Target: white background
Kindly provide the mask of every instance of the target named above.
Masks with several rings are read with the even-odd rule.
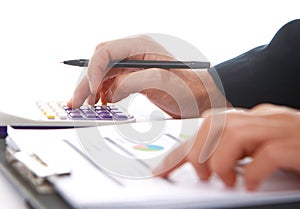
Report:
[[[246,0],[242,1],[236,0],[196,0],[174,1],[153,0],[149,1],[134,0],[130,1],[118,0],[90,0],[82,1],[72,0],[68,1],[64,0],[41,1],[37,0],[0,1],[0,23],[1,28],[0,39],[0,88],[1,100],[9,99],[13,101],[39,98],[68,100],[72,93],[77,82],[80,72],[80,68],[65,66],[59,62],[67,59],[82,58],[89,58],[93,53],[95,47],[98,43],[131,35],[146,33],[160,33],[172,35],[191,43],[206,55],[213,65],[238,55],[256,46],[268,43],[275,33],[281,26],[289,21],[300,17],[298,0]]]
[[[67,1],[59,0],[46,1],[34,0],[0,1],[0,88],[1,102],[8,100],[12,102],[21,102],[25,100],[50,99],[68,100],[72,93],[77,82],[80,72],[80,68],[64,66],[58,62],[68,59],[81,58],[89,58],[93,53],[95,46],[101,42],[136,34],[147,33],[160,33],[172,35],[189,42],[203,52],[214,65],[240,54],[259,45],[268,43],[279,28],[289,21],[300,17],[298,0],[283,0],[279,1],[273,0],[194,0],[174,1],[153,0],[149,1],[135,0],[130,1],[120,0],[91,0],[81,1],[73,0]],[[10,198],[0,195],[0,202],[2,206],[7,199],[8,208],[13,206]],[[4,193],[5,184],[0,183],[0,193]]]

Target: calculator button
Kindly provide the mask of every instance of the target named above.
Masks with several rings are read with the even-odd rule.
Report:
[[[96,119],[100,118],[96,115],[95,114],[91,115],[86,115],[85,114],[86,118],[91,119]]]
[[[110,113],[106,112],[107,113],[100,113],[99,116],[100,118],[105,119],[112,119],[112,115]]]
[[[55,119],[55,113],[51,112],[46,112],[45,115],[48,119]]]
[[[62,107],[64,110],[73,109],[67,106],[62,106]]]
[[[69,108],[65,102],[46,102],[40,101],[36,103],[41,112],[46,116],[46,118],[53,120],[57,118],[57,119],[64,120],[70,120],[74,119],[75,120],[110,120],[114,119],[117,120],[125,120],[133,117],[128,115],[124,112],[115,106],[114,105],[106,106],[96,105],[93,107],[86,105],[84,105],[79,108]]]
[[[100,116],[101,119],[110,119],[114,118],[110,115],[103,115],[105,116]]]
[[[97,114],[101,116],[104,115],[112,115],[108,112],[106,111],[104,112],[100,112]]]
[[[100,106],[94,106],[94,109],[97,110],[107,110],[106,107]]]
[[[128,119],[128,116],[123,114],[114,114],[114,117],[117,119]]]
[[[75,118],[79,119],[77,118],[83,118],[83,116],[79,113],[75,113],[77,112],[73,113],[69,113],[70,116],[72,116],[70,117],[74,119]]]
[[[57,117],[61,119],[66,120],[68,117],[66,113],[57,113]]]
[[[118,111],[109,111],[113,114],[119,114],[123,112],[116,110]]]
[[[83,110],[81,111],[85,114],[91,114],[95,115],[95,114],[92,110],[88,109],[87,110]]]
[[[95,110],[96,113],[99,114],[103,113],[107,113],[107,110]]]
[[[67,109],[66,112],[70,114],[73,113],[71,114],[76,114],[76,113],[80,114],[80,111],[76,109]]]
[[[83,110],[89,110],[90,108],[86,106],[82,106],[78,109]]]

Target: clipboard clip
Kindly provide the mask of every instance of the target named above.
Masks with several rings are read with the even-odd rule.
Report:
[[[7,162],[10,163],[15,170],[36,189],[37,192],[45,194],[54,193],[54,189],[52,185],[48,180],[49,177],[56,176],[62,176],[71,174],[71,169],[67,168],[63,168],[58,169],[49,165],[43,158],[43,160],[37,155],[33,153],[27,153],[23,151],[17,150],[11,147],[7,144],[6,148],[5,157]]]

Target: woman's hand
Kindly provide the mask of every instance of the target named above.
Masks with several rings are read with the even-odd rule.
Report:
[[[284,169],[300,172],[300,166],[299,162],[300,156],[300,116],[296,110],[285,107],[270,105],[259,105],[246,112],[233,112],[213,114],[207,113],[203,123],[195,139],[188,141],[174,150],[154,171],[154,174],[166,177],[175,169],[182,165],[183,163],[190,162],[196,170],[199,177],[203,180],[207,180],[212,173],[216,173],[228,187],[234,186],[236,179],[236,173],[235,169],[238,161],[246,157],[251,157],[252,161],[244,166],[244,178],[246,185],[249,190],[255,190],[263,180],[272,174],[275,170]]]
[[[125,59],[140,60],[167,60],[172,59],[169,54],[163,47],[147,36],[137,36],[139,37],[134,37],[115,40],[104,42],[98,45],[95,50],[94,54],[89,62],[88,71],[87,75],[83,79],[80,83],[76,89],[72,98],[69,102],[69,105],[73,107],[79,107],[88,97],[88,101],[91,105],[97,102],[100,96],[100,92],[103,82],[108,79],[115,76],[125,73],[128,73],[139,69],[135,69],[125,68],[124,69],[116,68],[107,69],[108,64],[112,60],[121,60]]]
[[[94,54],[89,63],[87,76],[80,82],[68,104],[71,107],[79,107],[87,98],[89,104],[94,105],[100,98],[102,103],[119,101],[134,93],[140,93],[144,95],[151,101],[171,116],[175,118],[180,118],[199,117],[202,112],[212,107],[222,107],[229,105],[215,84],[211,76],[206,70],[176,69],[167,70],[154,68],[145,70],[130,68],[115,68],[107,69],[108,63],[112,60],[120,60],[124,59],[139,60],[174,60],[171,54],[159,44],[151,38],[147,36],[139,36],[130,38],[116,40],[103,43],[98,45]]]

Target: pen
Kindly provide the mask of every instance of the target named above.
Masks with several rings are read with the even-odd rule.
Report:
[[[210,67],[210,62],[192,61],[173,61],[153,60],[114,60],[116,61],[111,61],[108,66],[108,68],[114,67],[121,68],[162,68],[167,69],[176,68],[185,69],[183,68],[198,69],[205,69]],[[82,67],[87,67],[90,60],[86,59],[77,59],[75,60],[71,60],[63,61],[62,63],[64,64]]]

